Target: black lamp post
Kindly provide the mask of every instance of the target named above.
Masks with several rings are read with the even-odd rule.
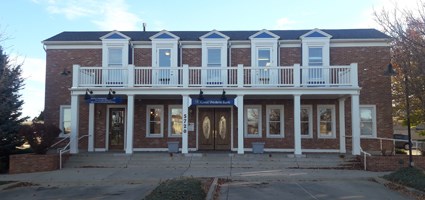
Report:
[[[414,163],[413,164],[412,154],[412,150],[411,133],[410,114],[410,103],[409,98],[410,94],[408,80],[407,70],[406,69],[402,72],[404,72],[404,79],[405,91],[406,111],[406,115],[407,127],[408,135],[409,155],[409,167],[413,167]],[[385,75],[390,76],[394,76],[396,73],[393,68],[392,64],[390,62],[387,67],[387,72],[386,70]]]

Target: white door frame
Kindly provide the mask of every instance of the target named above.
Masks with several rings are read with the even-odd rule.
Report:
[[[110,125],[109,122],[110,112],[110,108],[123,108],[125,113],[124,114],[125,119],[124,123],[124,146],[123,151],[125,151],[126,147],[127,143],[126,145],[127,134],[126,130],[127,124],[127,110],[126,105],[107,105],[107,111],[106,122],[105,145],[105,151],[109,151],[109,129]]]
[[[230,120],[231,125],[231,129],[230,133],[231,143],[230,151],[232,151],[233,147],[233,106],[231,105],[222,106],[220,105],[198,105],[200,106],[196,106],[196,122],[195,120],[196,126],[196,151],[199,150],[199,124],[196,123],[198,123],[199,113],[199,108],[230,108],[231,116],[231,122]]]

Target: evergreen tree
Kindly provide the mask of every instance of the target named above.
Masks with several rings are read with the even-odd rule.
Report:
[[[21,112],[24,101],[20,99],[21,95],[19,92],[24,86],[24,80],[21,75],[22,73],[21,65],[17,65],[13,66],[10,62],[9,58],[4,52],[0,45],[0,157],[6,157],[14,150],[16,146],[19,146],[23,144],[23,137],[18,134],[18,132],[22,122],[23,122],[29,117],[22,117],[22,112]]]

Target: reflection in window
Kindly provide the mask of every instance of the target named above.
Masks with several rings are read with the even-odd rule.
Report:
[[[207,51],[208,52],[207,57],[207,66],[212,67],[220,67],[221,65],[221,48],[208,48]]]
[[[163,120],[162,119],[163,111],[162,107],[158,106],[148,106],[148,110],[147,108],[148,114],[148,120],[147,124],[148,128],[147,127],[148,133],[148,135],[162,135],[162,131],[163,129],[162,124]]]
[[[70,134],[71,130],[71,107],[69,106],[61,106],[61,116],[60,129],[62,130],[62,134],[65,135]]]
[[[361,136],[374,136],[375,134],[375,128],[374,120],[375,122],[374,116],[375,116],[374,112],[374,107],[370,106],[361,106],[360,111],[360,122],[361,132]]]
[[[261,118],[261,107],[246,107],[245,113],[246,121],[246,132],[247,136],[260,136],[261,134],[261,126],[260,122]]]
[[[170,67],[171,65],[171,49],[160,49],[158,50],[159,56],[159,67]]]
[[[324,137],[332,137],[334,132],[333,122],[334,118],[333,114],[334,112],[332,108],[330,107],[319,106],[318,108],[319,124],[319,136]]]
[[[269,48],[262,48],[258,49],[258,66],[261,67],[270,66],[271,58],[271,49]]]
[[[310,106],[302,106],[301,109],[301,136],[306,137],[311,137],[312,135],[312,107]]]
[[[283,106],[271,105],[269,106],[267,106],[267,136],[274,137],[284,136],[283,135]]]
[[[182,134],[182,108],[181,108],[173,107],[175,108],[170,108],[171,119],[170,120],[170,135],[173,136],[181,136]]]
[[[323,54],[322,47],[309,47],[309,66],[322,66],[323,64]]]

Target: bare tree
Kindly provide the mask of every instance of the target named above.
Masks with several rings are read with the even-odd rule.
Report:
[[[381,27],[384,32],[392,38],[391,45],[392,63],[397,73],[393,80],[393,95],[394,115],[405,120],[406,105],[405,94],[407,88],[409,91],[409,96],[411,116],[411,123],[414,125],[425,121],[425,2],[419,2],[416,10],[402,10],[396,5],[394,10],[382,10],[374,13],[375,19]]]

